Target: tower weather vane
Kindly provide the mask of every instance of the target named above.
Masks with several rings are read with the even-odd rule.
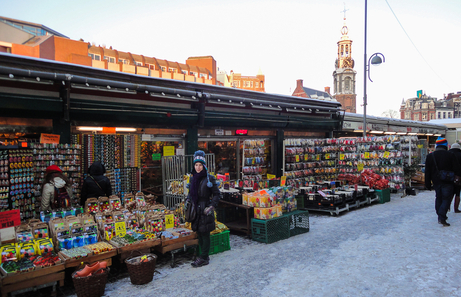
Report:
[[[346,11],[350,10],[348,9],[346,9],[346,5],[344,2],[344,10],[340,11],[340,12],[344,13],[344,20],[346,20]]]

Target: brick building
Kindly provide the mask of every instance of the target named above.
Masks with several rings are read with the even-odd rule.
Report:
[[[231,72],[230,76],[221,76],[222,80],[218,79],[216,60],[211,56],[190,57],[183,63],[175,62],[117,50],[111,47],[99,46],[79,40],[71,40],[66,36],[43,25],[8,18],[0,17],[0,52],[6,52],[14,54],[47,59],[75,64],[145,76],[178,80],[217,85],[264,92],[265,78],[263,74],[259,73],[255,76],[244,76]]]
[[[400,108],[400,119],[419,121],[427,121],[439,119],[444,119],[461,118],[461,92],[456,93],[450,93],[439,100],[436,98],[428,96],[420,91],[418,91],[417,96],[406,100],[402,100]]]

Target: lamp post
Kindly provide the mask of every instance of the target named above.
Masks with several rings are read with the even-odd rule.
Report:
[[[367,62],[367,0],[365,0],[365,13],[364,36],[364,89],[363,106],[364,110],[363,119],[363,136],[365,139],[367,130],[366,128],[367,124],[366,118],[367,96],[367,74],[369,81],[373,82],[370,77],[370,63],[373,65],[379,65],[384,62],[385,62],[385,58],[383,54],[379,53],[375,53],[369,57]]]

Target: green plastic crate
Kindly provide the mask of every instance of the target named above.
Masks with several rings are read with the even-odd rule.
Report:
[[[252,238],[253,240],[265,243],[272,243],[281,240],[286,239],[290,237],[289,222],[289,216],[287,215],[267,220],[252,219],[251,223],[252,233]]]
[[[298,210],[296,211],[284,214],[285,217],[286,215],[289,219],[290,237],[293,236],[304,233],[309,232],[309,212],[306,210]]]
[[[379,203],[381,203],[381,204],[386,202],[390,202],[390,188],[386,188],[388,189],[379,190],[375,190],[375,192],[379,198]]]
[[[211,255],[223,252],[231,249],[230,246],[230,231],[227,230],[220,233],[216,234],[210,236],[210,250],[209,255]],[[199,256],[201,253],[201,249],[199,245],[198,254]]]
[[[304,202],[306,198],[305,199],[305,195],[296,195],[295,197],[297,201],[297,208],[299,209],[303,209],[305,208],[305,204]]]

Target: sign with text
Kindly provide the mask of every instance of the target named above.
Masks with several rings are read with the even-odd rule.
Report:
[[[276,177],[276,176],[271,174],[267,174],[267,179],[271,180],[269,179],[275,179]]]
[[[45,144],[59,144],[60,136],[61,135],[51,134],[46,134],[42,133],[40,137],[40,143]]]
[[[20,213],[19,209],[15,209],[9,211],[1,212],[0,219],[0,229],[2,229],[17,226],[21,224]]]
[[[286,182],[286,176],[282,176],[281,179],[281,186],[285,186]]]
[[[166,229],[173,228],[174,228],[174,214],[168,214],[170,215],[165,215],[165,227]]]
[[[174,156],[175,154],[175,147],[173,146],[164,146],[163,149],[163,156]]]
[[[116,236],[120,237],[124,237],[126,234],[126,226],[125,221],[115,222],[115,230]]]

